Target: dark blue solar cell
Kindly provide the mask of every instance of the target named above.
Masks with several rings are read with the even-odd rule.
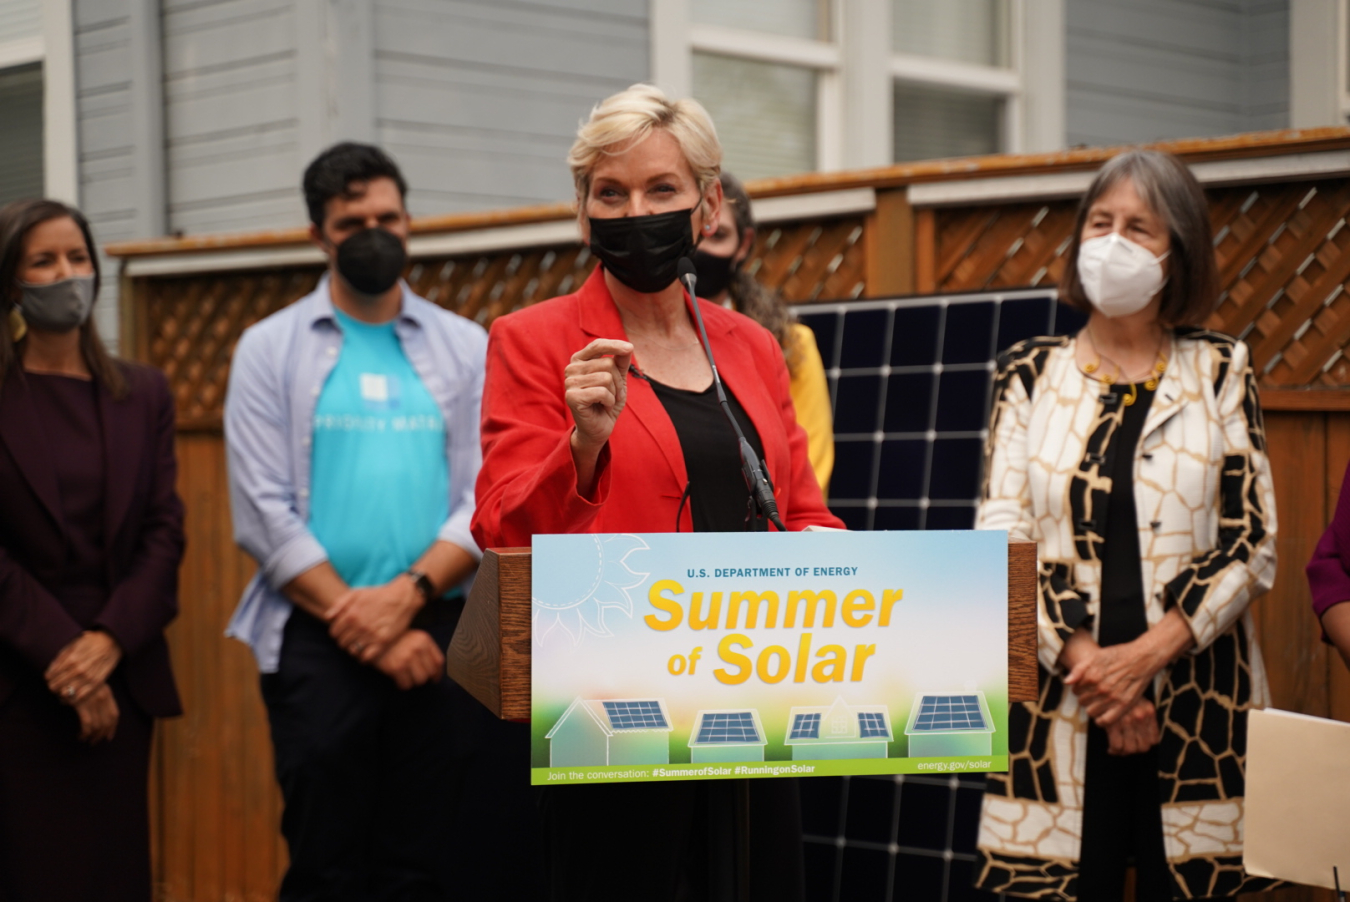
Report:
[[[1049,334],[1050,328],[1050,312],[1054,301],[1049,297],[1014,300],[1003,302],[1000,310],[997,349],[1000,353],[1016,342],[1027,338]]]
[[[820,713],[810,713],[806,714],[797,714],[794,719],[789,739],[814,739],[819,738],[819,728],[821,717]]]
[[[929,365],[937,361],[937,332],[941,309],[937,304],[929,306],[900,308],[895,310],[890,360],[891,366]]]
[[[987,370],[944,372],[940,375],[936,423],[936,431],[978,431],[987,425],[987,403],[990,391],[991,374]]]
[[[856,531],[864,531],[868,529],[868,509],[859,507],[851,507],[832,508],[832,512],[842,521],[849,530]]]
[[[847,313],[845,317],[841,353],[839,366],[843,368],[880,367],[884,362],[885,343],[890,310],[875,309]]]
[[[925,523],[925,528],[931,530],[967,530],[973,528],[975,519],[975,506],[962,506],[960,507],[929,507]]]
[[[932,403],[934,373],[915,373],[911,374],[893,374],[888,379],[885,415],[882,429],[886,432],[924,432],[930,428],[930,414]]]
[[[920,512],[918,507],[878,507],[874,513],[873,530],[919,530]]]
[[[761,740],[751,712],[704,712],[696,741],[700,743],[726,743],[757,742]]]
[[[927,442],[921,439],[887,440],[882,443],[877,488],[877,498],[891,500],[916,500],[922,497],[924,469],[927,452]]]
[[[658,702],[649,699],[641,701],[603,701],[603,705],[614,729],[663,729],[669,727]]]
[[[858,714],[860,738],[874,738],[889,737],[889,732],[883,714],[878,712],[862,712]]]
[[[934,442],[931,473],[928,491],[928,497],[938,499],[973,499],[977,497],[983,442],[977,438],[961,439],[939,439]]]
[[[876,375],[855,376],[840,376],[835,398],[834,415],[834,433],[874,433],[878,428],[879,398],[881,379]]]
[[[867,499],[870,493],[873,464],[877,446],[875,441],[870,439],[863,441],[837,441],[835,447],[835,462],[829,486],[829,494],[832,499]]]
[[[1054,334],[1060,335],[1076,333],[1087,323],[1087,315],[1063,303],[1058,303],[1056,310],[1056,317]]]
[[[978,697],[973,695],[965,695],[961,697],[961,701],[965,704],[978,706]]]
[[[994,311],[995,306],[993,302],[950,304],[947,309],[942,358],[943,363],[972,363],[985,362],[991,358],[991,345]]]
[[[838,329],[840,316],[836,311],[826,313],[803,313],[798,316],[799,321],[811,328],[815,335],[816,342],[825,368],[828,369],[836,365],[834,358],[835,350],[835,339]]]

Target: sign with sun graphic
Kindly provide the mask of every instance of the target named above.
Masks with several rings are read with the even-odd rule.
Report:
[[[620,535],[538,535],[533,542],[532,781],[539,784],[1007,770],[1007,534],[999,531],[723,533]]]

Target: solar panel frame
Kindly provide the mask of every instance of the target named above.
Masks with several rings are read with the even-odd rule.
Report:
[[[701,744],[763,743],[764,740],[752,711],[706,711],[701,713],[698,731],[694,743]]]
[[[601,700],[612,730],[631,730],[670,729],[670,725],[659,701],[653,700]]]
[[[789,741],[803,739],[819,739],[819,732],[822,716],[818,711],[808,713],[799,713],[794,716],[792,727],[790,732]]]
[[[890,731],[885,714],[881,712],[858,712],[859,739],[876,739],[881,738],[890,739]]]

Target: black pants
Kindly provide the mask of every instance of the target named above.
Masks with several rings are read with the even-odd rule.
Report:
[[[1157,747],[1136,755],[1113,756],[1108,753],[1109,741],[1106,732],[1094,723],[1089,725],[1086,762],[1083,827],[1078,892],[1079,902],[1120,902],[1127,868],[1132,862],[1136,869],[1136,900],[1167,900],[1172,898],[1172,883],[1165,856],[1162,826]]]
[[[747,866],[751,902],[803,902],[804,876],[799,786],[795,778],[759,780],[691,781],[548,787],[543,789],[544,822],[548,837],[551,901],[560,902],[731,902],[738,898],[738,867]],[[748,813],[748,862],[738,862],[738,847],[745,841],[747,825],[738,824],[741,813]]]
[[[93,899],[123,902],[149,902],[151,895],[147,785],[153,722],[128,695],[117,671],[109,682],[120,712],[113,740],[93,745],[78,740],[78,715],[49,692],[38,674],[22,681],[0,706],[0,902],[40,902]]]
[[[521,725],[502,725],[449,678],[404,692],[378,670],[358,663],[334,644],[324,624],[297,609],[287,623],[278,672],[261,678],[276,757],[276,770],[285,804],[281,828],[289,846],[290,864],[279,891],[282,902],[310,900],[436,900],[498,897],[509,890],[494,886],[499,862],[521,856],[520,844],[532,843],[532,798],[528,785],[528,738]],[[452,624],[428,629],[441,647],[447,645]],[[501,770],[514,760],[519,769]]]

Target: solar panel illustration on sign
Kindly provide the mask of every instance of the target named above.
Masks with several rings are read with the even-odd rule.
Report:
[[[972,691],[963,693],[941,694],[924,693],[916,697],[905,732],[908,739],[909,757],[953,757],[991,755],[992,749],[993,723],[983,691]]]
[[[889,745],[893,738],[888,707],[884,705],[849,705],[841,698],[837,698],[830,706],[795,706],[790,709],[788,734],[784,744],[791,748],[793,760],[828,760],[888,757]]]
[[[692,762],[724,762],[763,761],[766,742],[758,711],[750,710],[704,710],[697,713],[689,744]]]
[[[669,734],[673,728],[663,699],[585,700],[577,697],[545,736],[550,744],[550,764],[555,767],[576,766],[654,764],[669,764]]]

